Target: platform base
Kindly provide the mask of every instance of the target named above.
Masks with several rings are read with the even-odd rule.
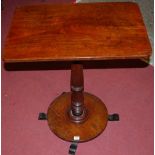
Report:
[[[86,120],[81,123],[76,123],[72,122],[69,115],[71,100],[71,94],[69,91],[68,93],[64,93],[55,99],[48,108],[47,117],[49,127],[53,133],[62,139],[68,141],[73,141],[74,136],[78,136],[80,137],[80,141],[78,142],[83,142],[88,141],[96,137],[101,134],[104,130],[107,124],[108,118],[108,112],[106,107],[102,101],[98,98],[95,96],[85,92],[84,95],[84,103],[86,110]]]

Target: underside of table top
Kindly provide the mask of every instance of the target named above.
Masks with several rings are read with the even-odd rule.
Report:
[[[65,4],[43,5],[39,5],[18,7],[15,11],[10,30],[7,37],[4,49],[3,60],[6,62],[27,62],[50,61],[61,61],[100,60],[125,59],[148,59],[151,54],[151,48],[144,23],[139,9],[136,3],[122,2],[114,2],[112,3],[100,3],[78,4]]]

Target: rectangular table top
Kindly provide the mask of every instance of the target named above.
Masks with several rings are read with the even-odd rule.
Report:
[[[151,48],[150,44],[140,10],[136,3],[126,2],[110,2],[108,3],[70,4],[37,5],[20,7],[15,10],[10,31],[9,32],[5,43],[3,59],[6,62],[22,62],[53,61],[97,60],[126,59],[148,59],[151,53]]]

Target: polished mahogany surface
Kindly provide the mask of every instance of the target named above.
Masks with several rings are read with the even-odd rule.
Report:
[[[4,49],[3,60],[6,62],[21,62],[56,61],[95,60],[129,59],[148,59],[151,54],[151,48],[140,10],[136,3],[126,2],[114,2],[110,3],[99,3],[77,4],[34,5],[30,6],[18,7],[15,11],[10,31],[7,37]]]
[[[97,97],[91,94],[85,92],[84,95],[85,101],[84,105],[85,105],[87,111],[85,120],[80,123],[75,123],[70,120],[69,113],[70,105],[71,93],[69,92],[64,92],[64,93],[56,98],[50,105],[47,112],[47,119],[50,130],[56,135],[62,139],[68,141],[73,141],[74,136],[79,136],[80,138],[79,142],[83,142],[91,140],[95,138],[101,134],[105,129],[107,125],[108,119],[108,112],[106,107],[104,103]]]

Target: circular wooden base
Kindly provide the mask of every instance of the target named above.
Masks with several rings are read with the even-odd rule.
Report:
[[[81,123],[75,123],[70,120],[69,112],[70,110],[71,97],[71,93],[64,93],[61,95],[52,102],[48,109],[47,116],[48,123],[49,127],[53,133],[54,133],[59,137],[64,140],[69,141],[73,141],[74,136],[78,136],[80,137],[80,141],[78,142],[83,142],[88,141],[96,137],[103,132],[107,124],[108,118],[108,114],[107,109],[103,102],[98,98],[95,96],[88,93],[84,93],[84,103],[86,111],[86,120]]]

